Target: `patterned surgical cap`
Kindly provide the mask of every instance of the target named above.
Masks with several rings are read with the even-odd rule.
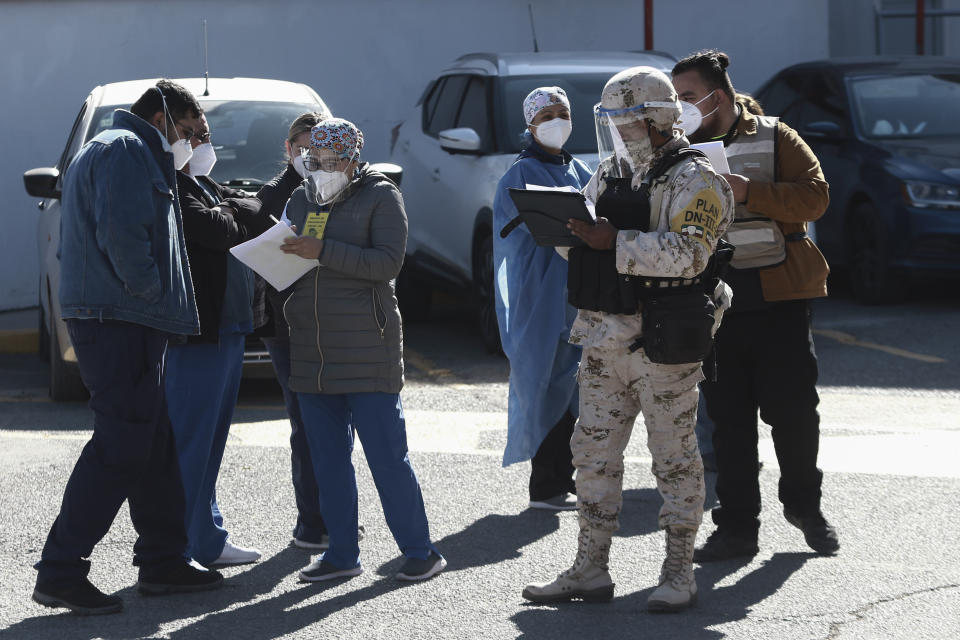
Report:
[[[527,95],[523,103],[523,108],[525,119],[527,124],[531,124],[537,113],[543,109],[550,106],[560,104],[570,109],[570,103],[564,90],[556,86],[551,87],[542,87],[535,89]]]
[[[312,147],[319,149],[329,149],[333,151],[341,158],[355,160],[359,158],[359,152],[363,148],[364,140],[362,132],[352,123],[340,118],[329,118],[312,127],[310,141]]]

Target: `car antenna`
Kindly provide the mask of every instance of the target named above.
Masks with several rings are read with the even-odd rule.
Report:
[[[208,61],[207,34],[207,22],[205,18],[202,21],[203,45],[203,62],[205,86],[203,96],[209,96],[209,84]]]
[[[539,52],[539,50],[536,36],[534,18],[532,10],[532,4],[528,4],[528,9],[533,40],[534,52]]]

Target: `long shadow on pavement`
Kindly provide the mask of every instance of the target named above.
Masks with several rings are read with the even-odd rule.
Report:
[[[168,622],[200,616],[245,602],[271,591],[282,581],[309,562],[309,556],[302,550],[290,547],[269,558],[248,568],[242,567],[232,568],[227,571],[241,571],[226,578],[222,588],[212,591],[156,597],[145,597],[138,594],[134,585],[116,593],[124,599],[124,611],[118,615],[82,617],[66,612],[59,615],[43,615],[26,619],[3,631],[11,638],[68,638],[77,640],[98,638],[111,639],[146,638],[160,630],[161,625]],[[212,630],[210,636],[200,635],[192,637],[218,637]]]
[[[482,517],[458,532],[447,536],[434,543],[448,559],[449,563],[445,571],[448,572],[495,564],[521,556],[520,549],[556,531],[559,527],[558,514],[531,509],[513,515],[493,514]],[[403,561],[402,557],[381,565],[377,570],[377,575],[391,575],[397,571]]]
[[[743,568],[750,560],[714,563],[696,567],[696,574],[699,590],[699,605],[681,614],[651,614],[646,611],[646,600],[655,587],[617,597],[609,604],[566,603],[558,605],[526,605],[525,609],[511,617],[521,631],[520,637],[530,640],[563,637],[594,638],[646,637],[674,638],[688,640],[704,640],[726,637],[725,633],[707,628],[713,625],[735,622],[746,618],[752,606],[772,595],[809,559],[817,555],[812,553],[778,553],[733,585],[717,588],[716,584],[725,577]]]

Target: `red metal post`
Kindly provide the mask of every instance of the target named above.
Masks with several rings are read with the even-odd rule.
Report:
[[[653,0],[644,0],[644,46],[645,50],[653,50]]]
[[[924,55],[925,51],[925,35],[924,31],[925,23],[925,0],[917,0],[916,19],[916,51],[917,55]]]

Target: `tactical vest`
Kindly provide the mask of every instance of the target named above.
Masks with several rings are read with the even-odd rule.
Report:
[[[730,266],[739,269],[748,269],[775,266],[786,260],[785,239],[779,225],[773,220],[761,214],[748,211],[745,205],[737,202],[734,219],[723,237],[737,248]],[[761,182],[776,182],[776,138],[778,118],[770,116],[756,116],[757,134],[746,141],[742,135],[724,149],[731,172]]]
[[[639,303],[646,299],[657,297],[702,285],[702,274],[690,279],[626,275],[616,271],[616,250],[596,250],[584,245],[571,248],[568,254],[568,302],[576,308],[615,314],[637,314]],[[634,230],[645,232],[657,228],[659,221],[659,207],[651,214],[651,185],[654,190],[661,190],[672,168],[686,158],[704,155],[698,151],[686,147],[661,159],[646,175],[639,189],[633,191],[630,178],[603,177],[606,187],[596,203],[597,217],[605,217],[617,230]]]

